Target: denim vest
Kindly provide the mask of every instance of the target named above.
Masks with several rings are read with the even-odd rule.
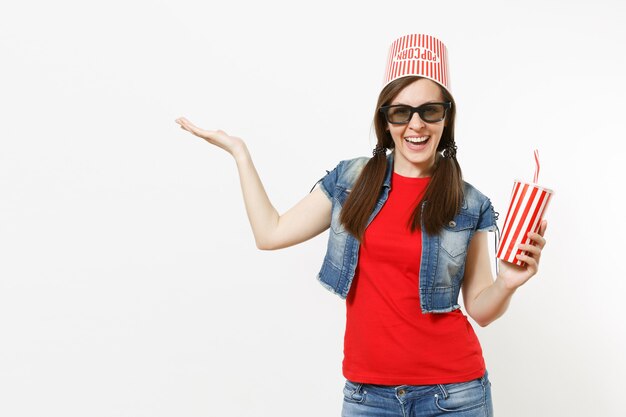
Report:
[[[422,313],[442,313],[459,309],[458,298],[464,274],[467,248],[473,234],[478,231],[495,231],[497,216],[489,199],[468,183],[464,181],[464,196],[461,209],[454,219],[449,222],[438,235],[429,235],[422,229],[422,248],[419,278],[419,295]],[[327,249],[321,269],[317,276],[318,281],[327,289],[342,298],[346,299],[353,279],[358,261],[360,243],[353,235],[347,232],[339,220],[341,209],[362,169],[370,158],[360,157],[354,159],[341,161],[337,166],[319,181],[322,190],[332,202],[332,212]],[[387,155],[387,167],[384,181],[377,203],[367,223],[368,226],[387,200],[391,185],[391,179],[393,168],[393,152]]]

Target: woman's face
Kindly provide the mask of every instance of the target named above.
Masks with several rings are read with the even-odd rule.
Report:
[[[423,122],[418,113],[414,113],[408,124],[393,124],[387,123],[387,130],[389,130],[395,145],[394,154],[394,171],[401,175],[409,177],[426,177],[431,175],[431,170],[434,164],[437,150],[447,118],[439,122],[431,123]],[[431,80],[423,78],[410,84],[402,90],[389,105],[402,104],[417,107],[428,102],[441,102],[445,101],[438,84]],[[427,138],[426,142],[416,143],[410,143],[406,138],[413,138],[413,142]]]

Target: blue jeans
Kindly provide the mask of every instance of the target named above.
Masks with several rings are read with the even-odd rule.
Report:
[[[411,385],[389,386],[360,383],[347,380],[343,391],[344,398],[341,417],[421,417],[444,416],[467,417],[493,417],[493,408],[491,396],[491,385],[487,371],[482,377],[471,381],[460,383],[429,385]]]

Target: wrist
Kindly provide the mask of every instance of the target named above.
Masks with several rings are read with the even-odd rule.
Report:
[[[245,143],[241,143],[240,145],[231,152],[231,154],[237,163],[239,163],[246,160],[250,158],[250,156],[249,152]]]
[[[499,274],[496,278],[494,285],[498,288],[498,290],[508,295],[512,295],[517,290],[518,286],[512,285],[507,283],[505,279],[503,279]]]

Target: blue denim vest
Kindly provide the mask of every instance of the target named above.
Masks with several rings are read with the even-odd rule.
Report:
[[[476,231],[495,231],[497,227],[495,211],[489,199],[468,183],[464,181],[464,197],[461,209],[454,219],[450,221],[438,235],[430,235],[422,230],[422,248],[419,278],[419,295],[422,313],[442,313],[459,309],[458,298],[464,274],[467,248],[471,238]],[[358,261],[360,243],[354,236],[347,232],[339,220],[340,211],[362,169],[370,158],[360,157],[354,159],[341,161],[337,166],[319,181],[322,190],[332,202],[332,212],[327,249],[321,269],[317,276],[318,281],[327,289],[340,297],[346,299],[353,279]],[[386,156],[388,161],[385,177],[378,201],[367,223],[368,226],[387,200],[391,185],[391,179],[393,168],[393,152]]]

